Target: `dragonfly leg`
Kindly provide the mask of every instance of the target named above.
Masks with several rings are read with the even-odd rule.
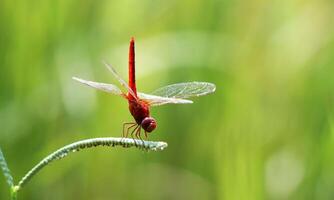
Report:
[[[136,136],[137,139],[140,139],[138,137],[138,133],[140,133],[140,127],[136,132],[135,136]]]
[[[144,145],[144,141],[141,136],[141,127],[137,130],[136,135],[136,137],[141,140]]]
[[[145,139],[147,140],[148,137],[147,132],[146,130],[145,132]]]
[[[126,130],[125,132],[124,125],[123,126],[123,137],[126,138],[127,138],[129,134],[129,130],[133,127],[137,125],[136,123],[129,123],[127,124],[132,126],[129,126]]]
[[[131,136],[134,141],[136,147],[137,145],[137,144],[133,135],[135,131],[138,131],[138,127],[140,130],[140,126],[138,124],[132,131],[130,135],[131,135]]]
[[[126,122],[128,123],[123,123],[123,131],[122,136],[123,138],[127,138],[130,127],[131,128],[137,124],[133,122]],[[125,131],[125,127],[128,125],[132,125],[127,128],[126,133]]]

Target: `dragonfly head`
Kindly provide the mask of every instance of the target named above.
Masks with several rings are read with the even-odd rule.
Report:
[[[151,117],[146,117],[141,123],[142,128],[146,131],[150,133],[151,132],[156,128],[157,124],[155,119]]]

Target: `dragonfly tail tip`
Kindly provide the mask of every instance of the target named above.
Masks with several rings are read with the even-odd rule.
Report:
[[[135,39],[133,36],[132,36],[130,40],[131,43],[134,43]]]

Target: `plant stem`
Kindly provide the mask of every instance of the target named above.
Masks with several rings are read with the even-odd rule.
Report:
[[[13,186],[10,188],[11,200],[17,200],[17,196],[18,190],[19,188],[17,186]]]
[[[1,168],[3,173],[10,188],[12,188],[14,184],[13,178],[10,171],[5,158],[2,152],[1,147],[0,149],[0,168]]]
[[[147,141],[140,140],[127,138],[113,138],[109,137],[107,138],[95,138],[91,139],[83,140],[70,144],[59,149],[47,156],[29,171],[27,173],[19,182],[17,186],[12,187],[12,199],[15,199],[18,191],[26,184],[30,181],[33,176],[39,172],[42,168],[46,166],[53,161],[61,159],[65,157],[72,152],[76,152],[83,149],[95,147],[100,146],[112,146],[110,147],[118,146],[122,146],[127,148],[130,147],[136,147],[136,148],[149,151],[150,150],[156,151],[158,150],[162,150],[167,147],[167,143],[163,142]]]

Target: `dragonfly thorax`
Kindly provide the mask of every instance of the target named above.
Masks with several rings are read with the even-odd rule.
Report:
[[[129,105],[129,110],[138,125],[141,125],[142,122],[145,118],[150,116],[149,107],[146,103],[139,100],[130,100],[128,101]]]
[[[157,124],[154,118],[150,117],[149,106],[145,101],[137,100],[133,100],[129,99],[129,108],[130,112],[134,118],[137,124],[141,126],[146,132],[151,132],[155,129]]]
[[[151,117],[147,117],[142,121],[141,125],[144,130],[148,132],[151,132],[156,128],[157,124],[155,119]]]

